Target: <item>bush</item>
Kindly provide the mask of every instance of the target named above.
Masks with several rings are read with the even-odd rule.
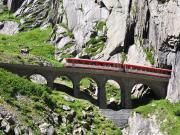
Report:
[[[106,39],[106,37],[102,36],[98,36],[100,37],[94,37],[92,38],[86,43],[85,50],[86,53],[91,56],[94,56],[100,53],[103,49],[105,45]]]
[[[153,65],[155,64],[155,61],[154,56],[151,50],[147,49],[144,49],[144,51],[146,55],[146,59],[150,61],[149,62]]]
[[[163,4],[170,1],[171,0],[158,0],[159,3]]]
[[[101,21],[97,22],[97,23],[95,27],[95,28],[98,32],[98,30],[103,30],[104,27],[106,27],[106,22],[104,21]]]

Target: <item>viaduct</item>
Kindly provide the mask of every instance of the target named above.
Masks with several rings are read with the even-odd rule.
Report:
[[[165,98],[169,79],[167,78],[160,78],[153,76],[149,76],[141,74],[135,74],[123,72],[111,71],[107,71],[91,69],[75,68],[63,68],[47,67],[30,65],[26,65],[10,64],[0,63],[0,68],[3,68],[11,72],[19,75],[20,76],[25,76],[28,78],[32,75],[39,74],[45,77],[47,81],[47,85],[52,88],[53,88],[53,84],[55,79],[58,77],[62,76],[66,76],[72,81],[73,85],[73,93],[76,98],[80,98],[80,82],[82,78],[88,77],[92,79],[97,83],[98,89],[98,104],[100,108],[104,109],[107,107],[106,102],[106,98],[105,85],[108,80],[113,80],[117,82],[120,86],[121,90],[121,99],[122,107],[127,109],[132,107],[131,98],[131,91],[133,87],[137,84],[143,84],[149,86],[152,90],[155,95],[159,98]]]

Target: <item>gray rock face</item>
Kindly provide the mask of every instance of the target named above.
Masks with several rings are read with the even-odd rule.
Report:
[[[173,69],[172,76],[169,83],[167,96],[166,98],[171,101],[171,102],[176,103],[180,102],[180,73],[179,75],[180,67],[180,52],[178,51],[176,55],[175,63],[174,64]]]
[[[146,55],[143,50],[143,47],[139,46],[141,45],[137,45],[133,44],[135,45],[130,46],[128,52],[127,56],[126,56],[127,58],[124,63],[127,64],[133,64],[145,66],[152,66],[150,62],[148,60],[147,62]]]
[[[0,34],[12,35],[18,33],[19,31],[19,24],[16,22],[10,21],[6,21],[4,22],[0,22]]]
[[[21,6],[15,13],[16,16],[23,17],[20,22],[21,22],[21,27],[22,29],[29,28],[33,28],[41,26],[43,28],[45,28],[50,25],[50,23],[54,25],[57,23],[59,23],[59,20],[61,20],[61,14],[62,11],[57,9],[61,6],[61,2],[56,0],[54,1],[48,0],[42,1],[44,2],[37,0],[24,0],[23,4]]]
[[[156,123],[155,116],[153,116],[150,118],[143,118],[140,114],[134,113],[133,116],[131,116],[128,120],[129,127],[125,128],[127,129],[121,130],[123,131],[123,135],[163,135],[160,131],[159,125]],[[137,126],[134,126],[135,125]]]

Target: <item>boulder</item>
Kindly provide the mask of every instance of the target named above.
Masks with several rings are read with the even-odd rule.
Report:
[[[85,129],[83,127],[79,127],[79,128],[73,130],[73,135],[85,135],[86,133]]]
[[[39,128],[42,135],[47,135],[49,128],[51,125],[47,123],[42,123],[44,124],[39,125]]]
[[[147,134],[152,135],[163,135],[160,130],[160,126],[156,121],[155,116],[151,116],[150,118],[143,118],[140,114],[136,113],[132,113],[134,114],[128,119],[128,122],[129,126],[123,130],[122,129],[123,135],[149,135]]]
[[[55,130],[53,126],[51,126],[48,128],[47,135],[55,135]]]
[[[50,112],[49,116],[49,120],[53,123],[57,125],[59,125],[61,122],[62,121],[61,116],[54,112]]]
[[[74,119],[76,115],[76,112],[73,110],[67,114],[67,119],[70,121],[68,122],[72,122]]]
[[[2,22],[0,25],[0,34],[12,35],[18,33],[19,29],[19,24],[17,22],[9,21],[4,21],[6,22]]]
[[[72,97],[63,95],[65,96],[63,96],[64,100],[65,100],[69,102],[75,102],[75,99]]]
[[[22,55],[26,55],[29,54],[29,49],[28,48],[24,48],[20,50],[20,52]]]
[[[21,135],[22,133],[21,134],[21,130],[17,125],[14,129],[14,134],[17,135]]]
[[[70,111],[71,109],[69,106],[63,105],[62,108],[64,111]]]

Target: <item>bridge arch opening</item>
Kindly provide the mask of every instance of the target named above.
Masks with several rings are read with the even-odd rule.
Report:
[[[96,82],[96,81],[91,78],[87,77],[85,77],[81,79],[80,82],[80,89],[81,93],[85,99],[87,99],[91,101],[92,103],[97,104],[98,94],[98,86]]]
[[[149,86],[144,84],[138,83],[140,84],[135,84],[132,89],[131,92],[131,98],[133,107],[136,107],[147,104],[153,100],[154,100],[158,99],[154,92],[153,93],[153,89]]]
[[[64,92],[70,95],[73,95],[73,84],[71,79],[67,76],[59,76],[56,78],[55,79],[53,83],[54,90],[55,88],[56,90]]]
[[[29,79],[33,82],[38,84],[47,85],[47,80],[43,75],[39,74],[34,74],[30,76]]]
[[[107,106],[109,109],[113,109],[116,110],[120,109],[121,97],[121,93],[120,86],[118,82],[114,80],[108,80],[105,85],[106,96],[107,102]]]

